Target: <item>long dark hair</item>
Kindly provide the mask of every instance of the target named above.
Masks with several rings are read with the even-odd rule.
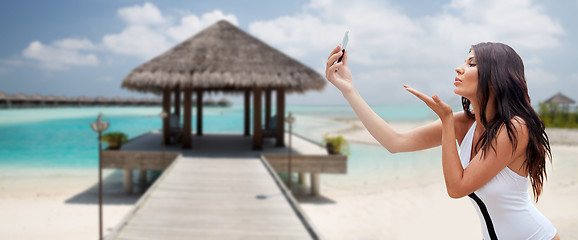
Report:
[[[501,43],[488,43],[473,45],[470,51],[474,50],[478,71],[478,78],[477,101],[480,106],[476,108],[480,116],[481,122],[486,129],[476,144],[474,149],[480,149],[484,155],[491,148],[495,151],[491,143],[495,140],[497,133],[502,126],[506,127],[509,139],[513,145],[515,151],[518,141],[512,121],[515,116],[523,119],[529,131],[529,139],[524,166],[529,175],[536,203],[542,190],[544,180],[547,179],[546,166],[546,156],[551,160],[551,151],[548,137],[545,131],[545,125],[531,106],[524,74],[524,67],[523,62],[519,55],[509,46]],[[490,90],[494,94],[497,113],[492,119],[486,119],[486,110],[490,96]],[[462,106],[467,116],[471,118],[476,117],[470,109],[471,102],[466,98],[462,97]]]

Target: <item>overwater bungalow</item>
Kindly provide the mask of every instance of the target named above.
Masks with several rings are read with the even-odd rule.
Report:
[[[13,95],[9,96],[9,99],[11,103],[11,105],[28,106],[30,106],[29,96],[26,95],[22,93],[20,93]]]
[[[8,94],[4,93],[5,92],[0,91],[0,107],[5,108],[9,108],[10,104],[9,98]]]
[[[211,98],[209,98],[205,100],[204,99],[203,106],[209,107],[213,107],[217,106],[217,102],[213,99]]]
[[[42,95],[38,94],[35,94],[29,97],[29,99],[30,105],[37,106],[43,106],[44,104],[44,97]]]
[[[277,146],[284,146],[285,95],[291,93],[301,93],[311,90],[321,90],[327,82],[319,73],[275,49],[258,39],[248,34],[226,21],[220,21],[164,53],[137,67],[126,76],[122,83],[123,88],[134,91],[162,95],[163,112],[171,113],[171,101],[174,115],[183,116],[182,139],[182,148],[191,148],[192,116],[192,94],[196,95],[197,122],[196,134],[203,135],[202,109],[203,97],[206,93],[219,92],[244,95],[244,135],[250,136],[250,122],[251,96],[253,100],[253,149],[261,149],[263,143],[262,116],[267,124],[272,118],[272,94],[276,96],[277,131],[275,135]],[[169,120],[167,117],[163,122],[163,130],[165,134],[165,143],[170,143]],[[184,113],[180,112],[182,101]]]
[[[109,101],[104,97],[103,96],[99,96],[95,98],[94,99],[92,106],[93,105],[99,105],[104,106],[109,105]]]
[[[19,107],[29,107],[62,106],[99,106],[155,106],[161,104],[161,99],[155,98],[143,98],[137,99],[132,97],[127,99],[119,97],[107,98],[102,96],[95,98],[85,97],[87,96],[73,97],[69,98],[63,95],[56,97],[53,94],[45,96],[37,94],[30,96],[20,93],[12,95],[0,91],[0,107],[4,108]]]
[[[75,99],[70,99],[65,96],[66,95],[62,95],[55,98],[55,104],[59,106],[74,105],[78,105],[78,104]]]
[[[107,100],[107,104],[112,105],[125,105],[126,103],[127,102],[123,99],[117,96],[114,97]]]
[[[129,97],[131,98],[125,99],[125,104],[128,106],[137,106],[143,104],[139,102],[139,100],[133,97]]]
[[[92,103],[92,99],[87,97],[83,95],[84,96],[82,96],[75,98],[74,99],[75,102],[77,106],[90,106]]]
[[[53,95],[48,95],[43,97],[44,103],[45,105],[50,106],[55,106],[56,104],[56,97]]]
[[[223,99],[219,100],[217,104],[222,107],[228,107],[232,105],[232,103],[225,98],[221,98]]]

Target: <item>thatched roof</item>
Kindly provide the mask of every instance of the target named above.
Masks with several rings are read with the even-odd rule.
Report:
[[[56,97],[56,99],[54,100],[61,101],[67,101],[70,99],[68,98],[64,95],[63,95]]]
[[[285,87],[287,92],[303,92],[309,90],[321,90],[327,82],[319,73],[277,50],[258,39],[248,34],[226,21],[221,20],[164,53],[137,67],[123,80],[122,87],[131,90],[146,92],[160,93],[165,86],[172,88],[176,86],[189,87],[211,91],[238,91],[243,89],[259,87],[268,88]]]
[[[45,98],[41,95],[39,94],[35,94],[31,96],[30,95],[29,100],[37,101],[41,101]]]
[[[11,100],[24,101],[29,100],[30,98],[30,97],[22,93],[17,93],[19,94],[11,95]]]
[[[44,100],[47,101],[55,101],[56,99],[57,98],[53,95],[47,95],[49,96],[44,96]]]
[[[575,101],[566,96],[559,92],[560,93],[558,93],[552,97],[546,100],[545,103],[549,103],[564,104],[574,104],[575,102]]]

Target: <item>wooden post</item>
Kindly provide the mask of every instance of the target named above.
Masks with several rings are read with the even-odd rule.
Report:
[[[253,149],[256,150],[262,150],[263,148],[263,144],[262,129],[261,123],[262,113],[261,115],[262,109],[262,100],[261,89],[255,87],[254,91],[254,95],[253,118]]]
[[[167,115],[168,116],[163,119],[163,128],[164,140],[164,144],[169,144],[170,142],[170,133],[169,135],[170,127],[170,121],[169,123],[170,117],[169,118],[170,110],[170,100],[171,92],[169,88],[165,86],[163,93],[163,98],[162,96],[163,104],[163,110]]]
[[[284,147],[285,145],[284,141],[285,113],[285,89],[283,88],[278,88],[276,92],[277,102],[276,112],[277,120],[276,129],[277,127],[276,140],[276,146],[279,147]]]
[[[250,134],[250,96],[251,94],[249,89],[246,89],[244,93],[244,124],[245,122],[244,129],[244,134],[245,136],[249,136]]]
[[[266,89],[265,92],[265,129],[268,129],[270,123],[271,117],[271,89]]]
[[[140,169],[139,172],[139,182],[146,182],[147,180],[147,170],[143,169]]]
[[[192,89],[185,86],[184,91],[184,121],[182,131],[182,144],[181,148],[188,149],[192,148],[192,139],[191,132],[192,132],[191,128],[192,122],[191,123],[192,117],[192,105],[191,100],[192,96]]]
[[[301,185],[305,184],[305,173],[301,172],[299,172],[298,175],[298,183]]]
[[[181,96],[180,88],[178,85],[175,87],[174,94],[174,113],[178,116],[180,117],[181,116],[180,112],[181,108],[181,100],[180,102]],[[180,119],[179,117],[179,121],[180,123]],[[173,127],[177,127],[179,126],[175,126]]]
[[[203,127],[202,129],[203,123],[203,113],[203,91],[201,90],[197,90],[197,100],[196,105],[197,103],[197,136],[202,136],[203,134]]]
[[[126,168],[124,170],[124,187],[125,193],[130,194],[132,193],[132,169]]]
[[[315,172],[311,172],[313,173],[310,173],[311,177],[311,195],[314,196],[319,196],[320,194],[319,176],[319,173]]]

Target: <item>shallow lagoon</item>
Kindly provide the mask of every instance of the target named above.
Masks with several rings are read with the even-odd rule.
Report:
[[[100,112],[104,114],[103,120],[110,122],[110,127],[107,131],[124,131],[131,138],[161,127],[161,120],[158,116],[160,107],[86,107],[82,108],[7,109],[0,110],[0,167],[25,168],[92,168],[97,166],[97,135],[89,126]],[[321,141],[322,131],[347,128],[347,124],[332,121],[333,118],[355,119],[354,114],[348,106],[289,106],[287,110],[297,116],[293,128],[294,132],[317,142]],[[390,154],[384,149],[378,146],[359,144],[351,144],[351,153],[348,166],[350,174],[379,174],[386,169],[398,169],[402,166],[419,165],[424,157],[422,153],[399,154],[395,155]],[[220,132],[243,133],[243,106],[236,105],[228,108],[204,108],[204,132]],[[431,117],[431,113],[422,106],[376,107],[376,113],[394,120],[421,120]],[[197,121],[193,115],[193,127]],[[426,154],[426,159],[431,154]]]

